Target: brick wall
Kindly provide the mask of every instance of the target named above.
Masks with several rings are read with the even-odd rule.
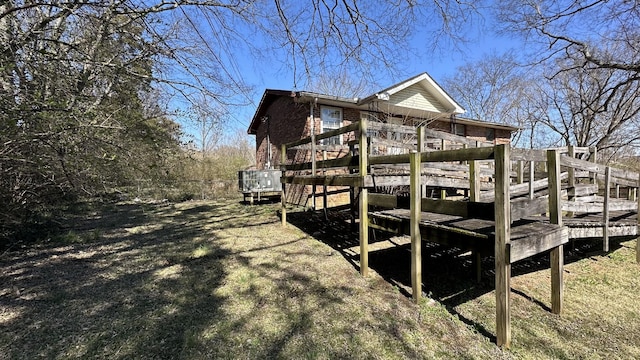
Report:
[[[291,97],[278,97],[266,110],[265,115],[269,116],[269,129],[271,148],[271,163],[273,168],[278,168],[280,161],[280,149],[282,144],[294,141],[304,137],[309,136],[309,130],[308,123],[309,109],[308,104],[296,104]],[[267,158],[268,150],[266,138],[267,132],[267,124],[263,123],[257,128],[256,141],[256,165],[258,169],[264,169],[267,163]]]
[[[275,99],[268,107],[265,113],[269,118],[269,129],[271,148],[271,166],[277,169],[280,164],[280,150],[282,144],[298,140],[309,135],[311,129],[309,120],[310,104],[306,103],[295,103],[293,98],[286,96],[282,96]],[[263,123],[258,126],[256,137],[256,165],[258,169],[263,169],[267,166],[268,148],[266,139],[267,135],[267,124]],[[311,186],[287,185],[287,202],[310,207],[312,190]],[[465,125],[465,135],[470,138],[483,141],[487,141],[488,129],[480,126]],[[343,127],[360,120],[360,109],[343,109]],[[310,161],[310,151],[304,150],[290,150],[287,158],[298,163]],[[510,142],[510,134],[508,130],[494,130],[495,142],[499,144]],[[434,121],[427,127],[449,133],[451,132],[451,124],[447,121]],[[320,105],[314,108],[314,125],[315,133],[319,133],[321,128]],[[328,152],[328,159],[346,155],[342,152]],[[354,133],[343,135],[343,144],[355,138]],[[316,155],[318,160],[323,159],[320,152]],[[322,187],[318,187],[318,192],[322,191]],[[327,190],[337,190],[332,188]]]

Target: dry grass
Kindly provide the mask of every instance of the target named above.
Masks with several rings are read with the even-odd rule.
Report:
[[[54,242],[0,256],[0,358],[100,358],[119,359],[145,358],[190,359],[217,358],[367,358],[640,358],[640,302],[638,268],[634,261],[635,240],[623,242],[609,255],[569,257],[565,275],[565,312],[559,318],[544,309],[549,302],[549,275],[544,258],[514,266],[512,320],[514,343],[511,351],[501,351],[491,342],[494,331],[494,297],[489,283],[479,287],[472,281],[467,257],[438,247],[426,248],[424,291],[437,300],[414,305],[407,295],[409,256],[402,239],[378,239],[370,260],[374,275],[364,278],[358,274],[357,237],[339,217],[331,217],[327,223],[321,215],[292,214],[289,228],[280,228],[275,205],[245,206],[236,201],[194,202],[175,204],[121,204],[75,218],[69,232]]]

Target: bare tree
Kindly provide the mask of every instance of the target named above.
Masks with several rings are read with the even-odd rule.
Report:
[[[498,16],[502,23],[504,30],[523,37],[531,47],[529,63],[541,69],[538,80],[540,91],[538,102],[538,123],[555,133],[565,144],[594,145],[615,155],[622,147],[637,146],[638,98],[638,89],[640,83],[640,8],[637,1],[614,0],[568,1],[552,0],[530,1],[509,1],[496,3]]]
[[[637,148],[640,144],[640,81],[624,81],[619,70],[607,68],[590,68],[576,67],[562,72],[551,78],[546,91],[541,95],[545,97],[547,106],[545,113],[549,115],[539,119],[540,122],[559,135],[567,146],[571,144],[579,146],[594,146],[612,156],[631,148]]]
[[[269,1],[157,0],[136,1],[126,0],[77,1],[73,0],[5,0],[0,3],[0,141],[0,202],[27,212],[48,201],[56,201],[61,193],[75,196],[93,194],[124,184],[133,177],[162,174],[163,157],[176,147],[175,124],[155,112],[163,108],[146,103],[149,93],[159,91],[163,96],[193,103],[204,97],[206,103],[223,108],[252,102],[251,89],[244,80],[241,60],[256,57],[264,67],[280,63],[293,67],[295,82],[312,78],[328,69],[349,68],[357,78],[395,71],[399,52],[406,51],[406,37],[415,30],[430,30],[424,37],[432,41],[442,34],[455,37],[456,25],[468,18],[476,5],[456,0],[436,0],[432,1],[398,0],[364,3],[354,0]],[[419,26],[428,18],[438,25],[427,29]],[[0,216],[12,216],[19,211],[3,211]]]
[[[559,56],[570,56],[574,61],[572,66],[584,66],[589,63],[591,67],[614,69],[639,73],[640,69],[640,56],[638,49],[640,42],[640,7],[637,1],[617,0],[564,1],[560,0],[533,0],[523,1],[508,0],[496,2],[497,13],[505,31],[523,35],[533,44],[542,45],[537,49],[545,55],[541,59],[547,59]]]
[[[531,117],[530,102],[535,95],[528,70],[519,64],[512,53],[498,54],[493,53],[476,62],[469,63],[456,69],[455,75],[444,79],[444,86],[447,90],[468,111],[465,115],[476,119],[506,124],[518,127],[524,130],[515,133],[512,142],[521,145],[534,146],[535,140],[530,136],[535,126],[535,117]]]
[[[332,72],[327,71],[310,79],[307,87],[310,91],[314,91],[322,94],[331,95],[347,98],[355,98],[369,95],[372,90],[370,88],[371,84],[364,77],[357,78],[345,69],[338,69],[338,71]]]

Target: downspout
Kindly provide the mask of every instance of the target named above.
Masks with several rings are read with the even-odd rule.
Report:
[[[270,116],[267,116],[267,135],[268,155],[268,162],[267,160],[268,169],[272,169],[271,158],[272,160],[272,146],[270,140]]]
[[[314,102],[310,102],[310,117],[309,115],[310,122],[310,126],[311,148],[312,175],[312,176],[316,176],[316,160],[315,162],[316,154],[315,127],[314,108],[317,104],[317,97],[315,97]],[[312,206],[313,210],[316,210],[316,185],[312,185]]]
[[[271,169],[272,167],[271,160],[272,156],[272,152],[270,138],[270,115],[266,115],[261,118],[261,120],[264,124],[265,122],[267,127],[266,132],[266,140],[267,152],[266,156],[267,156],[265,165],[266,169]]]
[[[310,135],[315,135],[315,128],[314,113],[314,109],[317,105],[318,98],[316,97],[313,102],[314,103],[310,102],[310,117],[309,115],[310,123]]]

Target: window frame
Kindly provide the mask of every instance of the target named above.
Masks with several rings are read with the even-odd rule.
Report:
[[[466,126],[465,124],[455,123],[453,125],[453,134],[459,136],[466,137]],[[462,134],[459,134],[458,132],[458,128],[459,126],[462,130]]]
[[[321,105],[320,108],[320,133],[324,133],[328,130],[332,130],[337,129],[342,127],[344,122],[344,113],[343,108],[331,106]],[[327,128],[325,125],[325,118],[324,114],[325,110],[334,111],[338,111],[340,119],[337,127],[331,127]],[[321,143],[323,145],[343,145],[343,139],[342,134],[334,137],[323,139]],[[333,143],[332,139],[337,138],[337,143]]]

